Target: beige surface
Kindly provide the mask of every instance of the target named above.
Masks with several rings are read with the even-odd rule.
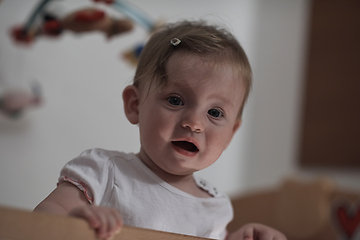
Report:
[[[75,218],[56,216],[42,213],[32,212],[8,208],[4,207],[0,207],[0,239],[3,240],[82,240],[93,240],[97,239],[93,230],[88,227],[87,223],[83,220]],[[157,231],[130,227],[123,227],[122,231],[117,235],[115,236],[114,240],[156,240],[160,239],[165,240],[205,240],[205,238],[201,238],[177,234]]]

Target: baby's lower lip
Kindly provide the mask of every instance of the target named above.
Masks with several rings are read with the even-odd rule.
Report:
[[[193,157],[198,153],[198,149],[197,151],[189,151],[176,145],[173,142],[172,145],[175,151],[187,157]]]

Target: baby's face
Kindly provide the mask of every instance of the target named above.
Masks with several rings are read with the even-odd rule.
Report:
[[[215,162],[229,144],[234,134],[242,122],[237,116],[241,105],[244,93],[244,87],[238,73],[228,64],[216,64],[204,61],[204,59],[196,55],[177,55],[172,56],[167,64],[168,82],[164,88],[152,86],[149,92],[147,86],[140,88],[139,124],[141,144],[140,157],[153,170],[172,175],[189,175],[196,171],[206,168]]]

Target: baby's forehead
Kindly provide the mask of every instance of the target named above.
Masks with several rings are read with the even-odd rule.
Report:
[[[227,81],[231,80],[230,84],[238,84],[239,82],[243,82],[243,78],[240,65],[231,59],[232,58],[217,55],[209,54],[180,53],[178,53],[171,56],[166,66],[166,82],[170,79],[177,79],[178,75],[191,77],[191,75],[195,75],[200,74],[206,78],[206,76],[210,77],[213,75],[217,75],[219,81],[223,81],[224,85]],[[202,79],[199,79],[200,84]]]
[[[234,64],[229,61],[217,61],[207,57],[194,55],[174,57],[170,59],[166,69],[167,71],[167,77],[165,86],[186,89],[194,89],[200,91],[200,89],[206,89],[213,90],[217,88],[228,89],[229,93],[233,93],[235,91],[241,91],[244,87],[242,76]]]
[[[174,62],[175,61],[179,63],[185,63],[191,64],[196,63],[200,65],[209,66],[215,66],[219,65],[226,66],[237,65],[233,55],[230,51],[224,50],[223,52],[219,51],[210,52],[204,53],[196,53],[188,51],[182,51],[172,54],[168,60],[167,65],[172,61]]]

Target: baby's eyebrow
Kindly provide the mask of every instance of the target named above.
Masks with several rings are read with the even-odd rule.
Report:
[[[234,100],[233,102],[230,98],[216,95],[211,95],[210,98],[213,98],[219,101],[220,102],[231,105],[232,106],[234,106]]]

